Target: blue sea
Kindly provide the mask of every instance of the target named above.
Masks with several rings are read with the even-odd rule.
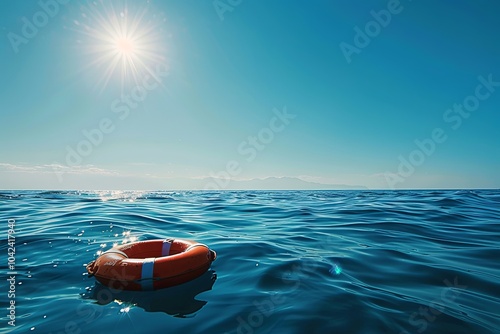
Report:
[[[415,191],[233,191],[211,192],[63,191],[0,191],[2,244],[0,249],[2,278],[0,298],[2,307],[0,333],[244,333],[500,333],[500,190],[419,190]],[[115,244],[159,238],[185,238],[204,243],[217,252],[217,259],[206,274],[183,285],[155,291],[137,292],[113,290],[100,285],[86,274],[85,265]],[[9,234],[16,245],[14,254],[7,243]]]

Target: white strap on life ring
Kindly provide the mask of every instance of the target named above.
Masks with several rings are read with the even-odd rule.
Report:
[[[206,247],[208,250],[208,246],[205,245],[200,243],[195,243],[197,244],[194,244],[188,247],[185,251],[186,252],[187,252],[193,248],[200,246]]]
[[[127,254],[121,251],[113,249],[109,249],[111,250],[105,251],[105,252],[101,254],[101,256],[108,253],[114,253],[122,255],[126,258],[129,258]]]
[[[174,240],[175,239],[166,239],[163,241],[162,250],[161,256],[168,256],[170,251],[171,246]]]
[[[140,282],[142,287],[142,290],[153,290],[153,279],[154,263],[156,258],[146,258],[142,264],[141,274],[141,278]]]

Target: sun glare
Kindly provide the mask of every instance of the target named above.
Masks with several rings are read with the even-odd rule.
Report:
[[[95,67],[101,73],[101,77],[96,86],[102,92],[115,77],[120,79],[122,92],[129,85],[137,85],[146,74],[153,75],[153,69],[160,64],[166,65],[165,54],[163,46],[165,39],[161,37],[165,19],[161,19],[161,14],[149,12],[149,5],[139,7],[138,2],[134,2],[130,8],[126,3],[120,9],[109,1],[94,1],[80,8],[81,21],[77,20],[73,21],[75,29],[84,35],[81,43],[89,57],[87,68]]]
[[[116,41],[116,49],[118,53],[119,53],[123,56],[129,55],[133,55],[134,49],[134,42],[127,38],[121,38]]]

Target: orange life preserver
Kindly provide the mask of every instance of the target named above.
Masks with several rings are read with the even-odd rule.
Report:
[[[111,288],[127,290],[152,290],[177,285],[191,280],[201,275],[209,269],[210,265],[216,258],[216,253],[205,245],[189,240],[167,239],[165,240],[152,240],[135,242],[114,247],[100,255],[97,259],[89,263],[86,267],[90,278],[94,275],[99,282]]]

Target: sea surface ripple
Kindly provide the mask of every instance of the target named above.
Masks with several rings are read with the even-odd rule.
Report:
[[[8,298],[9,285],[3,283],[0,298],[2,309],[0,331],[8,333],[152,333],[156,332],[184,333],[500,333],[500,190],[419,190],[415,191],[253,191],[189,192],[89,191],[0,191],[0,203],[2,240],[7,240],[8,222],[15,220],[15,298]],[[150,292],[117,291],[101,286],[86,274],[85,265],[115,244],[168,237],[192,239],[208,245],[219,254],[208,273],[193,281],[176,287]],[[0,249],[3,282],[8,277],[8,242],[2,242]],[[8,308],[10,300],[15,300],[15,327],[8,324]]]

